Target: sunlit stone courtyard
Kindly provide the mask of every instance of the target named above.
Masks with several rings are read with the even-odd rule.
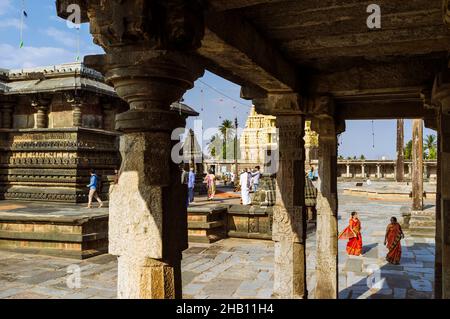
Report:
[[[364,255],[360,257],[348,257],[345,252],[346,241],[339,241],[339,282],[340,298],[432,298],[434,274],[434,238],[409,237],[408,232],[402,242],[403,250],[401,266],[387,265],[385,261],[386,249],[383,245],[384,231],[391,215],[401,219],[401,213],[410,207],[410,200],[391,198],[387,200],[371,199],[365,196],[344,195],[343,190],[348,184],[340,184],[339,209],[339,229],[342,230],[347,224],[350,212],[354,210],[361,214]],[[211,244],[193,244],[185,251],[182,264],[183,274],[183,293],[185,298],[271,298],[273,282],[273,245],[271,241],[240,239],[227,239]],[[116,298],[117,263],[115,257],[108,255],[99,256],[83,261],[76,261],[69,259],[0,251],[0,298],[74,298],[78,299],[91,298]],[[310,298],[314,298],[315,274],[315,240],[314,229],[310,228],[307,241],[308,290]],[[434,210],[433,200],[427,199],[426,209]],[[78,286],[74,276],[79,269],[81,281]]]

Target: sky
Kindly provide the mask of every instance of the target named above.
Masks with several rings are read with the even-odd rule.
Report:
[[[105,51],[93,43],[88,24],[83,24],[79,31],[68,26],[65,21],[56,16],[55,0],[4,0],[0,0],[0,68],[9,69],[24,68],[74,62],[79,54],[82,60],[85,55],[101,54]],[[206,71],[204,76],[196,82],[194,88],[185,93],[184,102],[201,113],[199,117],[188,119],[187,128],[194,128],[195,121],[202,120],[195,125],[204,129],[211,128],[209,133],[204,134],[204,145],[223,120],[237,118],[240,128],[244,124],[250,110],[252,102],[240,99],[240,87]],[[373,138],[371,121],[347,121],[346,130],[340,137],[339,154],[345,157],[359,156],[363,154],[366,158],[377,159],[384,157],[394,160],[396,152],[396,120],[388,121],[374,121],[374,138]],[[405,142],[411,139],[411,121],[407,120],[405,124]],[[21,25],[22,2],[25,4],[25,10],[28,16]],[[425,128],[424,135],[436,133]],[[23,48],[19,48],[21,40],[21,31],[24,44]]]

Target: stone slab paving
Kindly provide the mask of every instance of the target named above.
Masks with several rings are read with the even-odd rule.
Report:
[[[387,250],[383,245],[384,231],[391,216],[401,217],[401,211],[409,206],[409,202],[372,201],[359,196],[340,195],[339,229],[341,230],[347,225],[350,212],[356,210],[361,214],[364,255],[360,257],[348,257],[345,252],[346,241],[339,241],[339,282],[340,298],[362,299],[369,298],[391,299],[420,298],[432,298],[434,274],[434,239],[407,237],[403,242],[403,256],[401,265],[396,266],[387,264],[384,259]],[[184,298],[270,298],[272,294],[273,278],[273,242],[241,239],[228,239],[212,244],[194,244],[185,252],[182,264],[184,294]],[[22,254],[0,251],[0,298],[20,299],[24,298],[41,299],[77,299],[96,298],[107,299],[116,297],[117,266],[116,258],[109,255],[98,256],[85,261],[75,261],[70,259]],[[307,241],[307,250],[308,286],[310,298],[314,298],[315,278],[315,235],[311,234]],[[81,276],[80,286],[76,285],[75,275],[79,272]]]

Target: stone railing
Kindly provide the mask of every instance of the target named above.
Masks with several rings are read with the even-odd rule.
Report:
[[[338,178],[343,179],[365,179],[369,178],[375,180],[394,180],[396,176],[396,162],[392,160],[338,160]],[[424,161],[424,180],[436,180],[436,173],[437,161]],[[405,180],[411,180],[412,165],[412,161],[405,161],[404,166],[404,176]]]

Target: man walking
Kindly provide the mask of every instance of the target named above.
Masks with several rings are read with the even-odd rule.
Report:
[[[94,196],[96,199],[99,203],[99,208],[103,207],[103,203],[100,198],[98,194],[97,190],[99,187],[99,180],[97,175],[94,169],[92,169],[90,173],[91,174],[90,183],[90,184],[86,186],[89,188],[88,204],[87,208],[91,209],[92,207],[92,203]]]
[[[195,181],[195,177],[194,168],[191,167],[189,172],[188,179],[188,199],[189,203],[190,203],[194,202],[194,195]]]
[[[251,175],[252,175],[252,180],[253,192],[257,192],[259,186],[259,182],[261,174],[260,170],[260,166],[256,166],[254,170]]]

